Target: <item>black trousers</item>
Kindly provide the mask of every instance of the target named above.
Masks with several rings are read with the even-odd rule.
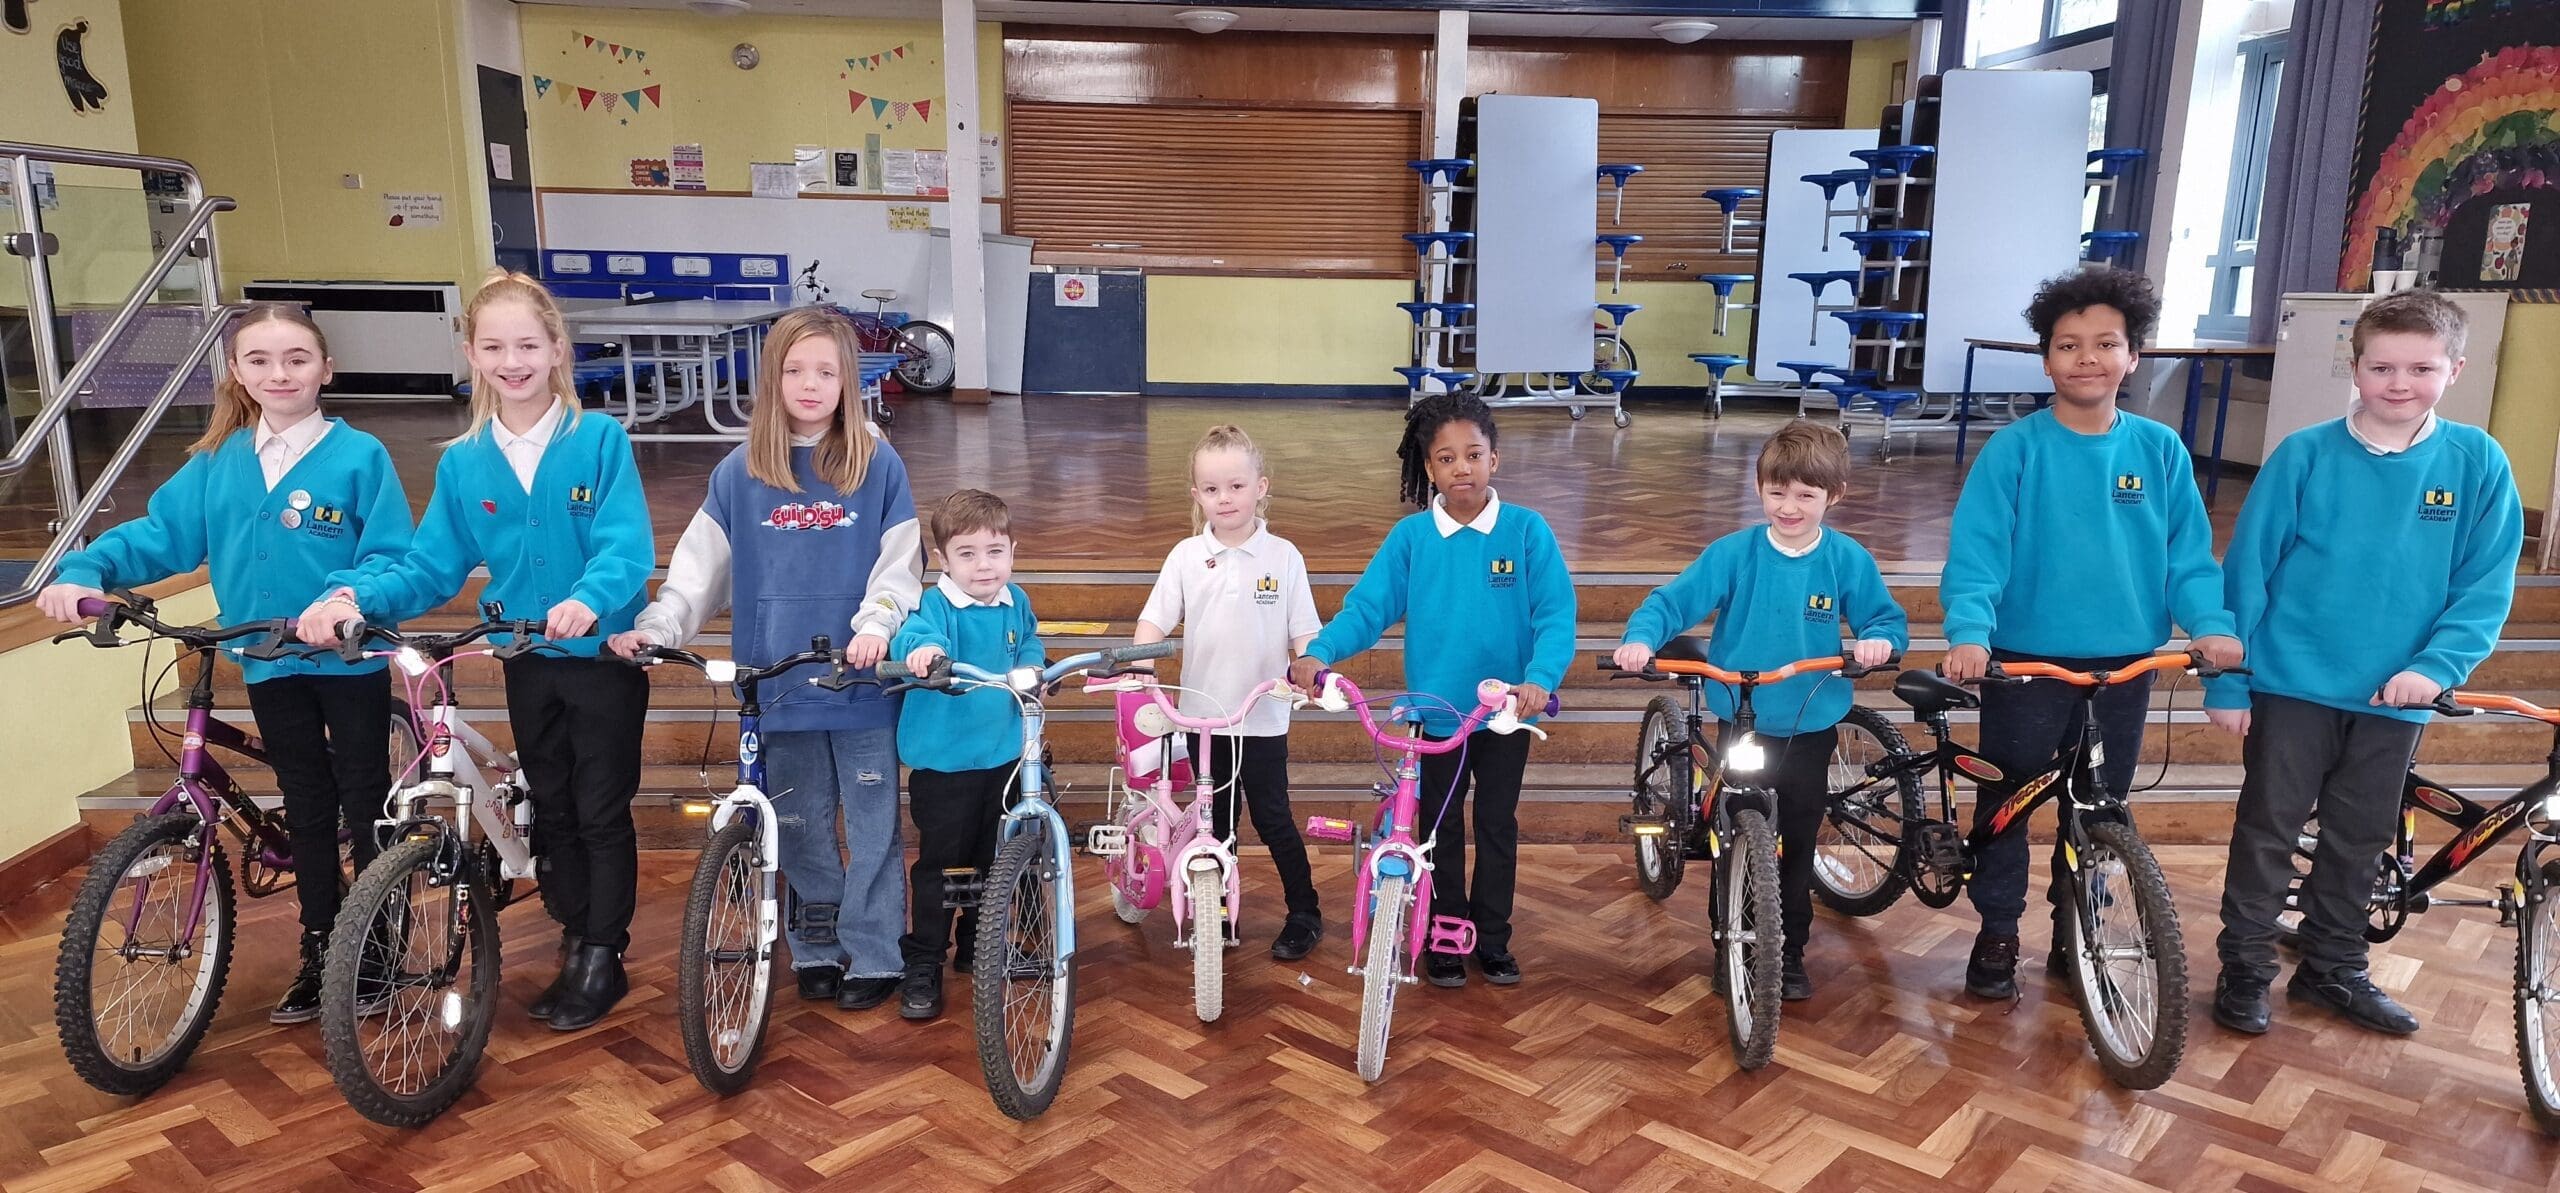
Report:
[[[1302,834],[1291,809],[1288,785],[1288,740],[1285,735],[1236,737],[1214,733],[1205,751],[1197,737],[1192,740],[1195,758],[1206,758],[1213,784],[1223,790],[1233,781],[1236,791],[1214,800],[1214,832],[1222,838],[1233,832],[1234,801],[1243,800],[1256,835],[1268,849],[1282,883],[1288,918],[1315,923],[1321,920],[1320,907]]]
[[[2424,726],[2380,715],[2344,711],[2262,692],[2252,699],[2251,728],[2243,744],[2245,770],[2229,849],[2217,952],[2225,972],[2270,983],[2279,971],[2275,949],[2285,890],[2295,871],[2293,849],[2306,821],[2317,814],[2320,838],[2304,887],[2301,968],[2317,974],[2365,970],[2369,947],[2362,933],[2379,860],[2392,843],[2404,780]]]
[[[1982,685],[1979,753],[2014,780],[2024,781],[2041,773],[2059,749],[2079,732],[2080,691],[2060,680],[2036,679],[2022,685]],[[2154,676],[2101,689],[2092,706],[2105,756],[2097,770],[2100,783],[2121,798],[2128,795],[2137,768]],[[2027,903],[2029,852],[2024,828],[1995,840],[1977,860],[1977,872],[1968,886],[1968,895],[1983,920],[1984,935],[2015,934]],[[2061,915],[2060,886],[2067,869],[2058,840],[2053,848],[2048,900]],[[2122,667],[2126,659],[2056,659],[2048,660],[2077,671]],[[1998,808],[1998,801],[1976,798],[1974,826],[1986,825]],[[2002,662],[2020,657],[1999,653]]]
[[[588,943],[626,949],[636,896],[637,864],[636,834],[630,806],[640,784],[642,740],[649,699],[649,684],[644,670],[616,661],[527,654],[504,663],[509,716],[535,811],[534,845],[539,854],[539,886],[547,911],[565,930]]]
[[[952,911],[944,903],[943,869],[969,867],[983,874],[992,866],[998,846],[999,823],[1015,789],[1016,766],[1010,765],[959,772],[911,770],[908,785],[910,813],[917,832],[918,854],[910,869],[911,929],[899,942],[904,964],[910,970],[939,970],[953,944]],[[964,957],[974,948],[979,917],[973,908],[960,911],[956,945]]]
[[[338,838],[342,824],[351,833],[354,870],[360,874],[380,852],[375,823],[383,817],[390,779],[388,768],[391,696],[387,669],[356,675],[284,675],[248,685],[248,699],[280,790],[292,850],[301,921],[305,931],[327,932],[334,922],[342,896]]]
[[[1813,916],[1811,887],[1816,851],[1816,839],[1828,802],[1829,766],[1838,743],[1837,726],[1789,737],[1758,735],[1775,768],[1774,773],[1780,846],[1780,884],[1785,952],[1801,955]]]
[[[1517,809],[1531,738],[1528,733],[1500,734],[1481,729],[1471,736],[1462,750],[1421,758],[1418,835],[1429,834],[1437,823],[1437,842],[1433,851],[1433,915],[1468,919],[1476,926],[1478,955],[1507,954],[1516,882],[1518,835]],[[1473,787],[1475,864],[1471,877],[1466,866],[1469,840],[1464,806]]]

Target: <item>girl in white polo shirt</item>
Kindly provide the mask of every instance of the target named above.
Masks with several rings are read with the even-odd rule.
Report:
[[[1209,430],[1196,446],[1191,465],[1191,493],[1204,528],[1171,549],[1133,636],[1138,644],[1164,640],[1177,625],[1185,630],[1182,713],[1195,717],[1232,716],[1260,682],[1282,674],[1320,628],[1303,557],[1293,544],[1271,533],[1263,521],[1270,486],[1261,453],[1241,428],[1223,424]],[[1206,757],[1216,785],[1235,784],[1283,882],[1288,918],[1271,949],[1276,960],[1304,958],[1324,932],[1304,843],[1289,805],[1287,772],[1289,708],[1282,702],[1259,700],[1235,734],[1215,733],[1204,751],[1195,740],[1194,757]],[[1233,802],[1217,800],[1215,831],[1222,837],[1232,832]]]

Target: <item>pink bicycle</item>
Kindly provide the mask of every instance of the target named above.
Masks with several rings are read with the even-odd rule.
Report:
[[[1192,952],[1195,1013],[1202,1022],[1216,1021],[1223,1012],[1223,949],[1234,944],[1241,911],[1241,878],[1232,834],[1221,838],[1214,829],[1216,788],[1206,766],[1185,766],[1176,756],[1177,737],[1185,732],[1208,734],[1229,730],[1242,723],[1260,699],[1295,699],[1272,680],[1255,687],[1235,714],[1221,718],[1186,718],[1166,695],[1167,688],[1141,675],[1088,683],[1085,692],[1119,692],[1122,757],[1111,791],[1106,822],[1088,828],[1086,852],[1105,859],[1115,913],[1126,923],[1139,923],[1171,893],[1176,945]],[[1188,806],[1177,806],[1174,788],[1188,777],[1193,782],[1194,795]]]
[[[1364,1080],[1377,1081],[1383,1070],[1396,989],[1417,980],[1415,970],[1423,950],[1463,956],[1474,951],[1475,924],[1463,918],[1431,915],[1432,861],[1437,824],[1418,838],[1420,755],[1457,752],[1480,726],[1502,734],[1525,730],[1543,739],[1546,733],[1517,719],[1510,707],[1510,686],[1492,678],[1478,685],[1478,707],[1465,715],[1452,737],[1436,742],[1421,736],[1420,710],[1409,696],[1391,706],[1390,720],[1405,727],[1401,736],[1380,729],[1357,685],[1329,671],[1314,705],[1332,711],[1354,709],[1367,733],[1381,748],[1398,752],[1391,790],[1382,785],[1378,814],[1366,829],[1348,820],[1312,816],[1306,825],[1309,837],[1354,844],[1361,858],[1355,873],[1351,945],[1357,963],[1347,971],[1364,978],[1356,1066]],[[1545,714],[1554,715],[1560,705],[1551,696]]]

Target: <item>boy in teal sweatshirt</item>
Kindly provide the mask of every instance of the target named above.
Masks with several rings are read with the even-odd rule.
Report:
[[[1291,683],[1309,691],[1319,671],[1369,648],[1399,620],[1406,625],[1405,683],[1417,696],[1426,735],[1446,739],[1477,706],[1477,686],[1487,678],[1514,683],[1514,709],[1524,722],[1539,714],[1570,663],[1575,643],[1576,603],[1569,572],[1552,532],[1539,514],[1500,501],[1490,483],[1499,464],[1495,426],[1489,407],[1470,395],[1429,396],[1411,409],[1399,453],[1405,502],[1426,508],[1397,522],[1336,616],[1291,666]],[[1433,914],[1471,919],[1477,930],[1476,959],[1488,982],[1515,985],[1521,973],[1508,948],[1516,872],[1518,798],[1529,747],[1529,736],[1478,730],[1460,751],[1423,757],[1420,770],[1421,820],[1435,825]],[[1426,975],[1434,986],[1464,986],[1464,961],[1450,954],[1424,953]],[[1471,780],[1475,790],[1475,875],[1467,878],[1465,797]]]
[[[1799,420],[1778,431],[1763,447],[1756,469],[1767,524],[1720,537],[1671,583],[1653,591],[1634,614],[1613,660],[1621,669],[1641,670],[1665,644],[1712,615],[1716,621],[1707,661],[1729,670],[1770,670],[1801,659],[1841,653],[1844,628],[1855,634],[1849,653],[1863,667],[1880,666],[1908,645],[1907,617],[1888,592],[1876,562],[1861,544],[1822,525],[1827,511],[1844,495],[1850,467],[1846,440],[1834,430]],[[1805,675],[1760,687],[1754,692],[1755,733],[1771,762],[1782,839],[1780,884],[1783,908],[1782,996],[1791,1001],[1810,998],[1814,991],[1802,955],[1812,916],[1810,892],[1817,836],[1828,803],[1830,765],[1853,694],[1851,682],[1832,676]],[[1718,721],[1731,721],[1737,701],[1724,684],[1706,683],[1706,699]]]
[[[2356,400],[2346,416],[2297,431],[2277,446],[2250,490],[2225,562],[2228,599],[2255,673],[2208,684],[2207,712],[2216,725],[2244,736],[2245,772],[2232,832],[2223,898],[2215,1020],[2234,1030],[2255,1035],[2269,1029],[2268,993],[2278,968],[2274,945],[2297,837],[2316,810],[2320,841],[2304,887],[2301,958],[2288,992],[2371,1030],[2402,1036],[2418,1030],[2418,1020],[2373,984],[2366,972],[2365,910],[2378,858],[2390,846],[2405,774],[2437,694],[2458,685],[2492,652],[2509,610],[2523,537],[2523,513],[2507,459],[2485,430],[2440,419],[2432,410],[2461,371],[2466,327],[2461,308],[2430,290],[2377,298],[2351,332]]]
[[[1009,691],[983,687],[940,693],[918,693],[906,699],[896,727],[900,758],[909,768],[910,813],[917,829],[918,853],[910,872],[911,927],[900,943],[905,969],[899,990],[902,1017],[931,1020],[943,1010],[942,967],[953,943],[951,910],[944,905],[942,873],[947,868],[972,867],[983,873],[994,862],[1000,818],[1010,802],[1022,749],[1020,707]],[[1007,507],[1000,497],[964,489],[949,496],[933,514],[926,530],[943,572],[896,634],[889,652],[921,677],[944,658],[997,673],[1047,664],[1046,654],[1026,592],[1010,582],[1014,548]],[[960,913],[955,968],[970,972],[979,917],[973,909]]]
[[[2112,268],[2064,274],[2041,285],[2026,312],[2054,387],[2053,404],[1992,435],[1966,478],[1955,512],[1940,590],[1949,651],[1941,671],[1958,682],[1980,678],[1992,661],[2042,661],[2078,670],[2112,669],[2154,651],[2183,626],[2197,652],[2218,668],[2241,662],[2188,447],[2164,423],[2119,412],[2115,398],[2159,316],[2159,300],[2142,275]],[[1998,835],[1984,850],[1967,892],[1984,921],[1967,966],[1966,990],[1978,999],[2014,999],[2019,921],[2026,907],[2028,848],[2022,831]],[[2042,771],[2071,733],[2080,697],[2059,680],[1982,688],[1979,750],[1991,764],[2014,776]],[[2098,778],[2120,798],[2130,790],[2147,716],[2151,677],[2106,687],[2092,706],[2105,754]],[[2059,931],[2047,971],[2067,972]],[[1987,823],[1996,806],[1977,803],[1976,826]],[[2058,844],[2052,868],[2058,882],[2067,869]]]

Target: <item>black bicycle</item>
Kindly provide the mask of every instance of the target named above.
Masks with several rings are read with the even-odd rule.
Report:
[[[1928,670],[1905,670],[1893,688],[1935,739],[1934,749],[1917,754],[1892,730],[1874,735],[1885,757],[1863,766],[1863,777],[1835,788],[1826,815],[1825,837],[1857,847],[1872,860],[1889,847],[1893,872],[1928,907],[1946,908],[1961,894],[1988,845],[2005,834],[2022,833],[2038,807],[2055,802],[2062,859],[2071,879],[2063,884],[2067,939],[2058,942],[2069,960],[2082,1022],[2104,1072],[2124,1088],[2147,1089],[2163,1085],[2181,1061],[2189,1014],[2183,939],[2165,874],[2133,824],[2129,804],[2098,779],[2105,752],[2092,707],[2101,690],[2161,670],[2184,670],[2201,677],[2247,674],[2181,652],[2148,656],[2120,668],[2085,673],[2039,662],[1995,663],[1979,683],[2021,684],[2043,678],[2071,684],[2080,692],[2071,735],[2048,764],[2032,775],[2014,776],[1952,739],[1949,712],[1979,706],[1977,694]],[[1952,787],[1959,776],[1975,785],[1977,800],[1995,809],[1984,824],[1967,834],[1957,822]],[[1895,813],[1892,808],[1920,803],[1913,788],[1930,773],[1939,781],[1936,815]],[[1825,867],[1816,866],[1816,887],[1835,908],[1866,891],[1829,889]]]
[[[1686,635],[1668,642],[1643,671],[1625,671],[1604,655],[1598,667],[1616,679],[1680,680],[1689,689],[1686,707],[1668,695],[1651,700],[1641,724],[1630,813],[1620,826],[1634,838],[1639,883],[1652,899],[1665,899],[1678,887],[1688,859],[1707,860],[1713,868],[1710,917],[1717,954],[1717,989],[1725,997],[1730,1038],[1740,1068],[1757,1069],[1772,1060],[1779,1026],[1783,939],[1774,779],[1766,749],[1755,737],[1754,692],[1758,687],[1802,675],[1836,672],[1851,681],[1871,672],[1844,656],[1813,657],[1770,670],[1728,670],[1706,662],[1706,641]],[[1729,685],[1735,692],[1735,713],[1710,733],[1704,692],[1709,681]],[[1852,714],[1882,721],[1870,710],[1852,708]]]

